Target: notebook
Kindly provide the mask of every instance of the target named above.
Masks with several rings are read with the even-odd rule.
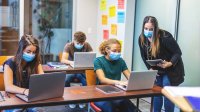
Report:
[[[96,57],[96,53],[94,52],[75,52],[74,55],[74,63],[73,68],[77,68],[88,67],[94,67],[94,66],[93,62]]]
[[[157,70],[150,70],[146,71],[132,71],[129,78],[127,86],[123,85],[124,86],[116,84],[115,86],[116,86],[125,91],[138,90],[146,89],[150,89],[153,88],[157,73]]]
[[[28,96],[21,94],[16,94],[17,97],[27,102],[31,102],[36,101],[48,99],[52,98],[61,97],[63,96],[65,83],[65,73],[61,73],[56,72],[58,73],[52,73],[38,74],[34,74],[30,76],[29,85],[29,94]]]
[[[122,90],[114,86],[110,85],[102,85],[104,86],[101,85],[99,86],[97,86],[96,89],[106,94],[116,93],[123,92]]]
[[[57,62],[47,62],[47,65],[54,68],[60,68],[67,69],[68,67],[69,66],[63,63]]]
[[[192,107],[195,112],[198,111],[196,112],[200,112],[200,97],[199,97],[185,96],[186,99]]]

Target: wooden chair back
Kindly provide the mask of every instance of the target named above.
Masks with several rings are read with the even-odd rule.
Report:
[[[58,54],[59,62],[61,62],[62,56],[63,53],[61,52]]]
[[[3,73],[4,72],[0,71],[0,91],[4,91],[5,89],[4,84],[4,80]],[[0,56],[0,66],[2,66],[5,61],[10,58],[14,56]]]
[[[88,87],[89,86],[96,85],[96,75],[94,71],[95,70],[86,70],[85,72],[86,78],[86,82]]]

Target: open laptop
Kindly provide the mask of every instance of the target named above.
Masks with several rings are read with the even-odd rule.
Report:
[[[59,97],[62,97],[64,92],[65,78],[65,73],[58,72],[56,73],[52,73],[38,74],[34,74],[30,76],[29,85],[29,94],[28,96],[20,94],[16,94],[16,96],[23,100],[27,102],[31,102],[36,101],[47,99]]]
[[[94,66],[93,62],[96,57],[96,53],[94,52],[75,52],[74,55],[74,63],[73,68],[77,68],[88,67],[94,67]]]
[[[154,83],[156,78],[157,72],[157,70],[150,70],[146,71],[132,71],[129,78],[127,86],[118,85],[114,85],[126,91],[136,90],[149,89],[153,88]]]

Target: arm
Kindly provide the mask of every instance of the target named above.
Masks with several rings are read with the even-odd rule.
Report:
[[[102,85],[103,84],[110,84],[111,85],[120,84],[121,81],[109,79],[110,78],[106,78],[102,69],[98,69],[97,71],[96,69],[96,73],[98,78]]]
[[[14,93],[24,94],[24,91],[27,96],[28,94],[28,90],[25,89],[27,88],[22,88],[17,86],[13,84],[13,72],[9,66],[7,65],[5,65],[4,70],[4,77],[5,91],[9,92]]]
[[[127,80],[128,78],[129,80],[130,75],[130,71],[127,69],[128,70],[124,70],[123,73]]]
[[[63,52],[61,60],[62,63],[68,64],[72,66],[73,65],[73,61],[68,60],[69,54],[68,52]]]
[[[169,51],[172,55],[171,60],[169,61],[164,60],[164,61],[163,63],[158,65],[159,66],[162,68],[167,68],[173,66],[171,65],[175,66],[177,62],[178,62],[181,57],[182,53],[178,44],[173,37],[165,37],[163,41],[164,46],[168,52]]]

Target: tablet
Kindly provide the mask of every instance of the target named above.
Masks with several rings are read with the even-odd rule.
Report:
[[[163,60],[161,59],[156,59],[154,60],[146,60],[147,63],[152,66],[158,66],[156,65],[163,62]]]

